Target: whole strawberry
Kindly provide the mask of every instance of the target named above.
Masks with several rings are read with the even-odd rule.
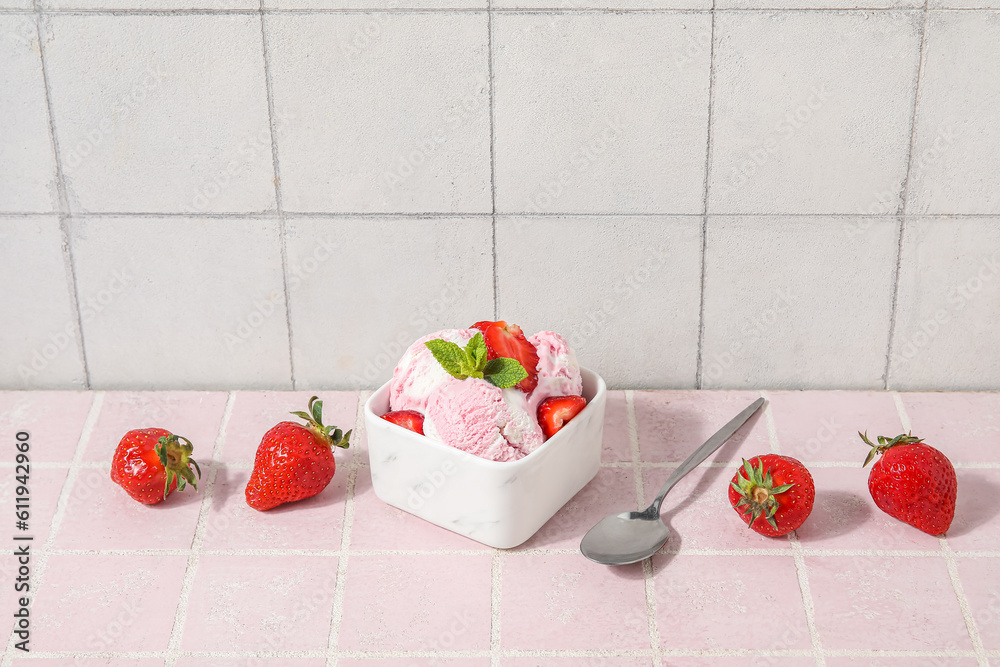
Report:
[[[867,466],[876,456],[880,456],[870,472],[868,484],[870,493],[877,506],[888,514],[931,535],[940,535],[947,531],[954,517],[957,493],[957,479],[953,465],[943,453],[910,434],[899,435],[891,439],[881,436],[876,437],[878,444],[872,443],[865,434],[858,432],[862,439],[871,449],[863,465]]]
[[[765,536],[776,537],[784,535],[800,527],[812,511],[815,497],[815,486],[811,475],[801,462],[793,458],[772,454],[766,454],[743,461],[743,466],[739,468],[730,483],[729,498],[731,504],[746,524],[755,531]]]
[[[351,431],[344,433],[338,427],[322,425],[322,402],[314,395],[309,402],[309,413],[299,411],[290,413],[308,421],[306,425],[286,421],[276,425],[265,434],[257,450],[253,470],[245,491],[246,503],[254,509],[264,511],[282,504],[314,496],[324,490],[335,474],[336,466],[332,446],[348,448]]]
[[[118,484],[134,499],[145,504],[155,504],[165,500],[170,493],[177,489],[183,490],[188,483],[197,490],[195,471],[200,479],[200,469],[196,461],[192,459],[193,445],[189,440],[161,428],[134,429],[126,433],[116,448],[110,472],[111,479]]]

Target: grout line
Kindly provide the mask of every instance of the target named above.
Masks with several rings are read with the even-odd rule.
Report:
[[[947,541],[946,537],[943,535],[939,537],[939,545],[946,561],[950,579],[965,622],[966,628],[968,633],[980,667],[988,667],[989,663],[982,641],[959,575],[957,563],[954,553]]]
[[[47,538],[39,553],[35,564],[32,583],[33,592],[29,597],[29,609],[33,606],[44,580],[51,548],[63,520],[71,491],[78,476],[79,468],[71,465],[61,488]],[[95,426],[103,404],[104,392],[97,392],[90,407],[74,452],[73,463],[79,463]],[[4,667],[9,667],[14,651],[15,637],[12,626],[8,639],[7,648],[0,663]]]
[[[923,22],[918,53],[918,64],[911,118],[911,135],[908,150],[906,171],[904,177],[900,205],[896,212],[899,217],[899,229],[896,260],[893,281],[886,359],[883,377],[883,390],[889,390],[894,337],[896,332],[900,272],[902,264],[902,257],[905,234],[906,218],[914,150],[916,141],[918,104],[925,61],[925,47],[928,24],[928,8],[929,0],[925,0],[923,8]]]
[[[628,389],[625,393],[627,416],[627,424],[632,462],[632,468],[635,479],[636,507],[640,510],[646,506],[645,498],[646,494],[640,459],[637,424],[634,401],[634,391]],[[657,663],[661,662],[660,641],[657,620],[657,605],[652,557],[642,560],[647,622],[650,648]]]
[[[709,88],[705,168],[703,191],[703,215],[701,229],[701,261],[698,339],[696,359],[696,388],[701,390],[704,386],[703,349],[704,343],[705,295],[708,216],[708,204],[712,148],[712,128],[715,82],[714,48],[715,44],[715,0],[712,0],[711,23],[710,33]]]
[[[815,619],[815,608],[808,577],[808,570],[804,560],[803,549],[794,530],[789,535],[789,545],[794,562],[800,590],[801,599],[811,640],[813,656],[817,667],[825,667],[825,657]],[[762,391],[761,394],[766,400],[764,411],[767,426],[768,436],[772,453],[780,455],[781,449],[775,423],[771,409],[771,401],[767,393]]]
[[[353,435],[355,444],[348,467],[348,476],[346,488],[341,543],[338,555],[337,577],[334,592],[327,648],[327,667],[336,667],[337,659],[337,648],[339,644],[346,585],[346,575],[349,557],[354,515],[354,500],[360,452],[357,448],[365,429],[365,420],[364,407],[370,392],[359,391]]]
[[[766,392],[762,391],[759,393],[766,401],[763,411],[769,439],[771,453],[777,454],[781,455],[780,445],[777,434],[776,427],[771,407],[771,402],[770,398]]]
[[[490,635],[490,659],[491,667],[500,667],[501,645],[501,616],[503,560],[502,556],[503,552],[499,549],[494,549],[491,558],[491,612]]]
[[[520,7],[498,8],[469,7],[343,8],[269,8],[262,11],[268,15],[374,14],[384,13],[407,14],[463,14],[492,12],[517,15],[548,14],[702,14],[714,11],[725,13],[834,13],[855,14],[873,12],[887,13],[946,12],[966,12],[997,13],[995,8],[954,7],[928,8],[926,4],[922,7],[879,6],[846,8],[828,7],[729,7],[710,10],[705,8],[570,7]],[[255,9],[210,9],[188,8],[184,9],[60,8],[48,8],[41,10],[44,15],[105,16],[161,16],[165,17],[194,15],[253,16],[260,12]],[[33,10],[18,8],[2,8],[0,14],[28,14]]]
[[[803,605],[812,645],[813,654],[817,667],[826,667],[825,656],[815,618],[815,608],[808,577],[808,571],[804,559],[803,550],[798,540],[796,532],[792,531],[789,535],[790,546],[795,565]]]
[[[215,483],[218,468],[216,464],[225,441],[227,428],[233,411],[237,392],[229,392],[213,449],[207,479],[202,491],[203,495],[198,518],[176,608],[164,663],[164,667],[174,667],[180,653],[180,644],[186,622],[187,610],[200,559],[200,553],[213,500]]]
[[[69,221],[71,212],[55,126],[53,103],[46,59],[46,41],[42,31],[43,14],[40,0],[33,0],[32,4],[38,41],[38,52],[42,75],[48,118],[48,126],[56,174],[56,184],[58,203],[58,216],[62,246],[62,251],[71,308],[74,315],[77,332],[75,339],[83,368],[85,389],[91,389],[90,371],[85,346],[77,276],[69,229]]]
[[[286,221],[284,216],[274,111],[273,89],[265,24],[264,0],[260,0],[259,15],[261,26],[262,50],[272,157],[273,179],[279,235],[286,328],[288,337],[288,354],[291,389],[296,390],[293,335],[290,313],[291,306],[289,296]]]
[[[908,433],[912,431],[912,425],[910,419],[903,403],[901,395],[897,392],[892,392],[892,395],[897,412],[899,418],[904,431]]]
[[[493,31],[493,11],[492,0],[487,0],[488,56],[489,103],[490,119],[490,155],[491,219],[493,274],[493,280],[494,320],[499,320],[499,287],[497,249],[497,218],[496,195],[495,123],[495,91],[494,68]]]

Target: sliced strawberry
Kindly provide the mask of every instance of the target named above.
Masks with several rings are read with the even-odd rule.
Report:
[[[549,397],[538,406],[537,415],[539,424],[547,440],[578,414],[586,405],[586,400],[581,396],[572,395],[568,396]]]
[[[539,361],[538,355],[534,345],[527,340],[520,327],[514,324],[509,325],[504,321],[493,322],[483,321],[474,323],[473,328],[479,329],[483,334],[488,353],[488,360],[500,357],[513,358],[520,362],[529,375],[515,386],[526,393],[530,393],[537,386],[538,380],[537,368]]]
[[[423,427],[424,417],[419,412],[411,410],[404,410],[400,411],[389,412],[383,415],[382,418],[397,425],[423,435]]]

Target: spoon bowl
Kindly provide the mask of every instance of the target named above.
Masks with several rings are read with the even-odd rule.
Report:
[[[669,539],[670,530],[663,522],[659,513],[664,497],[677,482],[723,445],[764,403],[764,398],[759,398],[728,423],[686,459],[673,473],[663,486],[653,503],[643,511],[624,512],[606,517],[596,524],[583,538],[580,547],[584,556],[595,562],[611,565],[623,565],[638,562],[653,555]]]

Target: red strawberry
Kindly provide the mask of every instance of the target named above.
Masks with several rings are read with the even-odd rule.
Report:
[[[812,511],[815,497],[815,486],[811,475],[801,462],[793,458],[772,454],[766,454],[743,461],[743,466],[739,468],[730,483],[729,498],[731,504],[746,524],[755,531],[765,536],[776,537],[784,535],[800,527]]]
[[[586,400],[581,396],[571,395],[567,396],[550,397],[546,399],[538,406],[537,413],[538,422],[546,439],[551,437],[586,407]]]
[[[348,447],[351,430],[344,434],[338,427],[322,425],[322,402],[314,395],[309,402],[310,413],[298,412],[290,413],[308,421],[306,426],[293,422],[280,422],[266,433],[257,449],[253,470],[245,491],[246,503],[254,509],[264,511],[285,503],[311,497],[323,491],[332,479],[337,468],[331,446]]]
[[[871,470],[868,483],[870,493],[877,506],[886,513],[931,535],[940,535],[947,531],[954,517],[957,493],[957,479],[953,465],[943,453],[910,434],[900,435],[890,439],[878,435],[878,445],[871,442],[866,434],[858,433],[871,448],[863,467],[868,465],[876,456],[882,455]]]
[[[487,321],[474,323],[473,328],[480,330],[483,334],[490,360],[500,357],[512,358],[520,362],[529,376],[514,386],[529,394],[537,386],[538,378],[537,368],[539,361],[538,355],[534,345],[527,340],[519,326],[513,324],[509,325],[504,321],[493,322]]]
[[[393,411],[383,414],[381,418],[402,427],[423,435],[423,427],[424,417],[419,412],[411,410],[404,410],[400,411]]]
[[[187,439],[160,428],[129,430],[118,444],[113,459],[110,474],[112,480],[121,486],[134,499],[145,504],[155,504],[163,500],[176,489],[183,490],[189,482],[197,490],[196,474],[200,478],[200,469],[196,461],[190,457],[193,451],[193,444]]]

